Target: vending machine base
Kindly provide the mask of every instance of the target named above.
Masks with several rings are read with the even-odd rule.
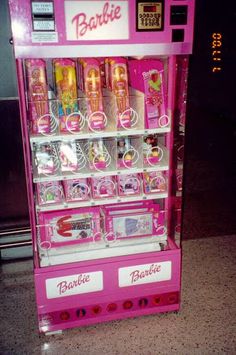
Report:
[[[124,257],[85,262],[78,264],[69,264],[65,267],[57,266],[35,269],[35,288],[42,291],[37,293],[37,301],[40,332],[47,333],[74,327],[85,326],[107,321],[152,314],[180,310],[180,274],[181,254],[179,249],[172,244],[172,249],[168,251],[145,254],[140,254],[138,259],[132,255]]]

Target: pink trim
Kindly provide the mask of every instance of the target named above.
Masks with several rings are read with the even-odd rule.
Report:
[[[37,237],[36,222],[34,208],[34,198],[32,181],[33,175],[32,177],[31,163],[32,165],[31,156],[29,138],[29,134],[27,124],[26,98],[25,93],[24,83],[23,62],[19,58],[16,62],[16,66],[18,79],[19,105],[20,109],[21,124],[23,147],[24,158],[25,170],[25,175],[27,187],[27,193],[29,209],[29,213],[31,228],[33,249],[36,256],[37,254]],[[36,257],[35,262],[35,266],[38,267],[38,260]]]

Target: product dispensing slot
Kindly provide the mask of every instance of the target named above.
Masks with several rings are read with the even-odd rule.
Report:
[[[54,5],[53,1],[33,1],[31,2],[32,22],[32,27],[34,31],[55,31],[55,24],[54,9]]]

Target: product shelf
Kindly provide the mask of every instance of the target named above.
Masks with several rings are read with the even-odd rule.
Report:
[[[41,206],[37,204],[36,209],[40,212],[44,212],[57,210],[61,210],[73,208],[88,207],[104,205],[110,204],[121,203],[137,201],[143,200],[164,199],[168,197],[168,193],[166,192],[159,192],[161,193],[149,194],[143,194],[134,196],[120,197],[113,198],[99,199],[96,200],[94,199],[87,201],[65,202],[58,204],[45,205]]]
[[[31,135],[30,139],[31,147],[35,143],[45,142],[45,143],[61,141],[68,141],[81,140],[101,138],[116,138],[128,136],[138,136],[156,134],[162,134],[169,133],[171,129],[169,125],[165,127],[163,127],[152,129],[135,129],[115,131],[112,130],[108,131],[94,132],[73,134],[69,133],[68,134],[42,135]]]
[[[167,234],[160,236],[142,237],[134,239],[129,239],[110,242],[102,241],[97,242],[84,245],[77,245],[67,246],[63,248],[54,248],[45,250],[39,249],[40,266],[44,267],[56,265],[65,264],[90,260],[102,259],[112,257],[131,255],[136,254],[143,253],[147,253],[155,251],[162,251],[167,244]]]

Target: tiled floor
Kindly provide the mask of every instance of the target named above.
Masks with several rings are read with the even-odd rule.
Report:
[[[201,355],[222,354],[236,355],[236,304],[235,300],[236,290],[236,236],[225,236],[195,240],[188,240],[183,243],[183,272],[182,295],[182,308],[179,313],[175,313],[147,316],[138,318],[112,322],[89,327],[66,330],[62,335],[50,336],[38,335],[37,330],[34,290],[31,261],[1,265],[1,318],[0,327],[1,341],[0,354],[56,354],[60,355],[79,354],[88,355],[113,354],[132,355],[177,354],[182,355],[197,354]]]

